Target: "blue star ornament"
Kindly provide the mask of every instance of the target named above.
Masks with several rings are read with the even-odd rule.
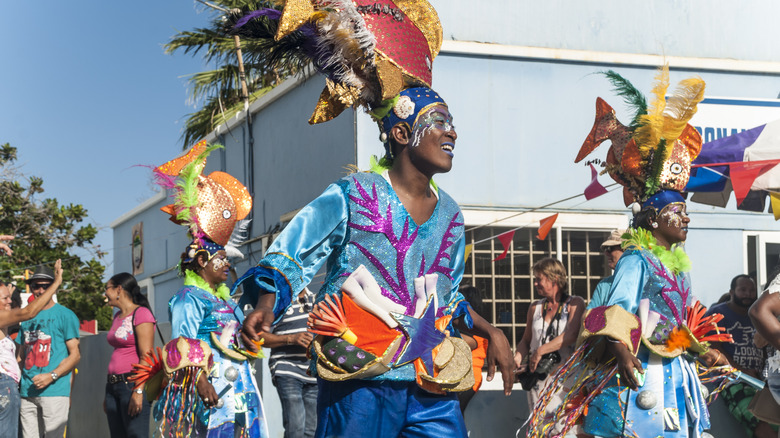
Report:
[[[437,329],[435,325],[436,318],[435,317],[436,310],[432,304],[433,300],[431,295],[427,301],[426,306],[420,318],[416,318],[412,316],[391,312],[391,316],[396,320],[407,337],[404,349],[396,364],[399,365],[415,360],[419,357],[425,366],[429,375],[433,375],[433,362],[432,349],[441,343],[445,338],[445,334]]]

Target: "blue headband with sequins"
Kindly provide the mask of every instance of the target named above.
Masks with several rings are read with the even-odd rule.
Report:
[[[398,96],[392,108],[381,120],[383,132],[389,135],[390,130],[399,123],[406,123],[411,129],[414,125],[419,115],[436,105],[440,105],[447,106],[445,101],[433,89],[426,87],[417,87],[403,90]]]
[[[182,263],[188,263],[194,260],[198,253],[205,251],[208,255],[208,260],[210,260],[220,251],[225,249],[224,247],[206,238],[202,239],[203,240],[195,239],[185,248],[185,254],[187,254]]]
[[[680,192],[672,190],[663,190],[656,193],[646,200],[642,205],[642,210],[653,208],[658,212],[659,212],[666,206],[673,203],[684,203],[685,200]]]

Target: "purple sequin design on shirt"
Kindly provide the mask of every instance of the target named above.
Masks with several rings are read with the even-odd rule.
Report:
[[[406,308],[406,315],[412,315],[415,309],[414,296],[410,291],[404,270],[404,264],[407,255],[417,236],[419,227],[410,233],[410,219],[406,217],[401,235],[397,236],[393,228],[393,222],[392,203],[388,203],[384,217],[380,212],[380,208],[376,185],[372,184],[371,195],[366,191],[359,181],[355,180],[355,187],[359,196],[349,195],[351,201],[364,208],[356,213],[368,218],[373,224],[363,225],[349,221],[348,226],[363,231],[384,234],[397,253],[394,277],[384,264],[366,248],[357,242],[351,242],[376,268],[393,293],[381,287],[383,295]],[[436,273],[446,275],[451,281],[453,269],[441,264],[445,260],[450,260],[450,255],[446,252],[454,243],[455,236],[451,231],[462,224],[456,220],[459,213],[456,213],[451,220],[435,259],[427,273]],[[425,260],[423,256],[419,276],[422,276],[425,268]]]
[[[645,257],[655,271],[655,274],[666,281],[668,285],[662,289],[661,296],[673,314],[679,326],[680,325],[685,325],[686,311],[685,307],[689,294],[689,288],[685,285],[682,289],[677,279],[669,274],[668,270],[661,264],[657,264],[649,257]],[[676,292],[682,298],[682,316],[681,314],[668,292]]]

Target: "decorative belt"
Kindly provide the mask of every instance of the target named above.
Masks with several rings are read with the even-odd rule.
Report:
[[[114,384],[122,382],[127,382],[127,378],[132,377],[130,376],[134,373],[131,372],[127,372],[129,373],[119,374],[109,374],[108,377],[108,383],[110,384]]]

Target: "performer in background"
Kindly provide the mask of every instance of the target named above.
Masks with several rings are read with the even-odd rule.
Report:
[[[159,399],[154,409],[155,419],[161,422],[160,430],[172,436],[196,434],[211,437],[234,436],[269,437],[262,404],[251,361],[257,356],[247,352],[238,335],[244,315],[232,298],[226,283],[230,267],[226,250],[238,255],[235,237],[231,237],[237,222],[251,211],[252,201],[247,189],[229,174],[217,171],[206,176],[202,174],[208,154],[220,145],[208,147],[203,140],[186,154],[155,169],[155,174],[162,187],[175,189],[176,195],[174,203],[162,208],[176,222],[187,226],[192,240],[181,255],[180,273],[184,278],[184,286],[169,300],[169,315],[172,327],[172,339],[158,356],[147,358],[147,365],[137,367],[137,385],[145,384],[150,397]],[[160,390],[160,379],[165,382]]]
[[[615,180],[623,185],[626,204],[635,202],[633,226],[623,238],[624,253],[617,263],[612,284],[602,305],[589,309],[584,317],[577,349],[555,378],[562,382],[574,378],[577,383],[554,416],[545,416],[543,409],[557,385],[549,385],[536,408],[530,431],[532,435],[547,436],[557,420],[564,418],[568,426],[574,425],[585,411],[584,432],[601,437],[639,436],[644,437],[699,437],[711,424],[693,358],[707,352],[706,340],[722,340],[722,336],[706,337],[706,333],[715,328],[712,318],[697,320],[704,311],[692,303],[689,278],[690,262],[682,247],[687,236],[690,219],[681,193],[688,181],[691,161],[697,156],[702,144],[700,134],[687,122],[696,111],[696,104],[703,98],[704,82],[697,78],[684,80],[673,95],[667,99],[668,67],[664,66],[659,72],[653,93],[656,99],[648,105],[639,91],[625,79],[611,71],[606,73],[619,93],[637,111],[631,125],[624,126],[618,122],[611,107],[599,98],[595,123],[576,160],[580,161],[607,138],[613,142],[607,154],[606,169]]]

